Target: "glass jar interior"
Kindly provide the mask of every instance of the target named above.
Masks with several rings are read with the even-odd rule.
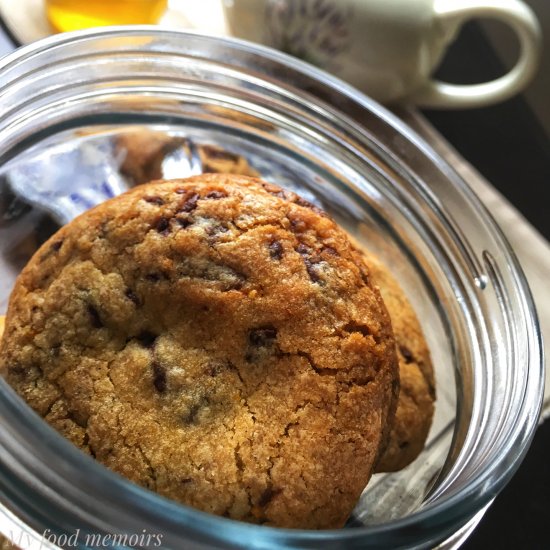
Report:
[[[62,44],[50,47],[47,68],[32,56],[24,63],[4,66],[11,83],[3,88],[4,121],[0,128],[3,146],[0,152],[0,266],[3,282],[0,292],[0,314],[4,314],[15,277],[34,248],[60,225],[91,205],[125,189],[125,182],[117,176],[122,158],[115,153],[119,135],[144,127],[186,140],[194,146],[213,145],[228,153],[242,156],[263,178],[293,190],[324,209],[363,246],[376,254],[391,270],[411,300],[426,335],[435,370],[438,396],[434,421],[426,448],[414,463],[398,473],[376,475],[365,490],[348,523],[349,541],[373,546],[384,539],[392,542],[416,515],[419,534],[402,531],[400,540],[439,541],[465,522],[489,500],[520,457],[524,446],[508,456],[497,473],[491,447],[503,441],[484,432],[498,429],[502,439],[514,432],[511,418],[496,418],[493,408],[520,400],[522,392],[537,395],[537,383],[517,371],[529,346],[536,357],[538,336],[528,292],[502,237],[462,183],[411,134],[377,106],[332,83],[324,84],[317,74],[274,53],[199,36],[141,30],[75,38],[68,56],[56,51]],[[277,540],[289,545],[331,544],[344,534],[313,535],[297,532],[273,535],[270,529],[236,524],[259,540]],[[93,178],[105,178],[110,187],[107,193],[86,194],[89,178],[77,176],[88,169]],[[171,173],[184,177],[202,169],[189,158],[177,161]],[[184,533],[187,517],[173,507],[173,540]],[[490,487],[477,486],[477,498],[467,503],[460,495],[474,489],[473,480],[489,483]],[[140,490],[148,501],[147,509],[160,498]],[[229,531],[218,539],[227,544],[233,535]],[[38,532],[40,520],[27,519]],[[446,521],[436,515],[452,509]],[[529,431],[520,434],[524,443],[531,436]],[[68,184],[58,185],[60,172]],[[533,410],[522,413],[532,420]],[[209,517],[205,521],[228,521]]]
[[[4,311],[17,272],[38,243],[46,239],[56,227],[107,196],[97,195],[86,198],[88,179],[97,175],[95,165],[89,169],[91,175],[78,178],[87,168],[84,152],[105,155],[98,163],[112,163],[115,173],[122,158],[116,155],[116,140],[134,127],[165,133],[176,139],[182,138],[196,146],[215,146],[227,153],[242,156],[262,178],[292,190],[324,209],[361,245],[377,255],[389,266],[411,300],[422,322],[436,370],[438,401],[432,432],[422,456],[409,468],[397,474],[379,474],[371,481],[350,521],[350,525],[367,525],[406,515],[420,506],[442,468],[450,446],[454,426],[456,403],[455,367],[452,360],[454,343],[445,329],[447,322],[437,305],[444,297],[437,294],[422,266],[426,262],[415,249],[423,243],[402,237],[412,234],[406,217],[376,189],[395,187],[395,182],[359,161],[352,162],[337,145],[307,138],[307,127],[293,127],[279,118],[279,125],[250,111],[217,105],[214,113],[210,104],[204,96],[201,105],[193,104],[190,117],[181,102],[177,123],[173,117],[162,125],[157,114],[152,120],[145,114],[135,113],[119,124],[107,125],[109,116],[102,117],[100,125],[86,124],[86,120],[77,120],[77,126],[51,135],[44,134],[42,140],[9,162],[1,173],[3,194],[11,198],[12,219],[1,229],[7,249],[2,250],[3,269],[10,272],[0,292],[0,302]],[[192,173],[188,163],[183,162],[173,170],[184,178]],[[284,142],[275,134],[285,122],[287,128]],[[48,180],[63,178],[70,182],[66,187],[58,182],[48,186]],[[251,127],[251,117],[239,123],[243,116],[254,117],[255,127]],[[365,189],[360,193],[353,189],[358,182]],[[28,185],[39,191],[29,197]],[[122,191],[125,187],[122,179],[115,188]],[[112,98],[110,104],[118,114],[116,102]]]

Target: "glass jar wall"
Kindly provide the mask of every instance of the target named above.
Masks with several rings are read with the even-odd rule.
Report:
[[[100,193],[82,200],[85,181],[64,189],[46,187],[46,172],[86,148],[100,151],[110,147],[118,135],[141,126],[240,155],[264,178],[291,188],[327,210],[354,238],[378,255],[389,266],[412,301],[427,337],[436,371],[438,399],[433,427],[427,446],[417,461],[401,472],[376,476],[363,494],[346,528],[335,531],[286,530],[246,524],[206,514],[164,499],[113,474],[66,442],[25,406],[4,382],[0,382],[0,488],[4,530],[10,535],[18,531],[38,541],[45,532],[71,536],[84,548],[91,534],[161,533],[164,547],[222,548],[226,547],[365,548],[452,545],[465,536],[520,463],[534,432],[542,398],[542,351],[536,315],[522,271],[498,228],[466,184],[417,136],[390,113],[345,84],[305,64],[271,50],[241,42],[187,33],[125,27],[57,36],[21,49],[0,62],[0,191],[10,193],[27,206],[0,226],[1,315],[22,260],[13,254],[29,231],[51,231],[90,205],[104,199]]]

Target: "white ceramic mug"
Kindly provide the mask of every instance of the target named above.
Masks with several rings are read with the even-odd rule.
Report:
[[[520,0],[224,0],[224,10],[229,31],[235,36],[268,45],[310,62],[346,80],[379,101],[389,103],[404,100],[423,106],[450,108],[478,107],[502,101],[521,91],[531,79],[537,68],[541,47],[541,34],[538,22],[530,8]],[[475,85],[454,85],[432,79],[431,75],[464,22],[478,17],[497,19],[509,25],[519,38],[520,52],[518,61],[508,73],[498,79]]]

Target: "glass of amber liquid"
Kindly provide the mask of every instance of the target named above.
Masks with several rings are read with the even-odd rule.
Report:
[[[69,31],[93,27],[111,25],[142,24],[156,24],[167,8],[168,0],[45,0],[46,12],[50,23],[59,31]]]

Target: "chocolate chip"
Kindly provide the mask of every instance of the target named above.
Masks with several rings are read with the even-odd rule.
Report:
[[[126,297],[131,301],[137,306],[141,305],[140,304],[140,300],[138,296],[130,289],[127,289],[125,293]]]
[[[368,326],[354,321],[349,321],[343,328],[343,330],[351,333],[356,332],[361,334],[366,337],[372,334]]]
[[[314,206],[312,203],[301,197],[297,197],[294,202],[295,204],[308,208],[313,208]]]
[[[153,361],[152,365],[153,375],[153,384],[156,390],[160,393],[165,392],[167,387],[167,379],[165,370],[157,361]]]
[[[189,477],[190,478],[184,478],[180,480],[180,483],[183,484],[187,484],[192,482],[193,480],[193,479]]]
[[[368,275],[362,268],[360,271],[360,275],[362,280],[367,286],[370,285],[370,280]]]
[[[318,260],[311,257],[312,251],[308,246],[301,242],[296,248],[296,250],[302,257],[309,277],[312,282],[317,283],[321,281],[319,274],[316,267],[319,262]]]
[[[157,232],[163,235],[168,235],[170,232],[170,221],[169,219],[165,217],[161,217],[158,221],[156,225],[156,228]]]
[[[87,310],[90,320],[91,323],[93,327],[98,329],[103,327],[104,326],[102,322],[98,311],[93,305],[89,304],[87,306]]]
[[[213,223],[211,224],[206,226],[206,232],[209,236],[214,237],[219,234],[228,232],[229,229],[227,227],[220,223]]]
[[[263,182],[265,183],[262,183],[263,188],[269,193],[274,196],[285,199],[289,199],[290,197],[289,193],[288,193],[280,187],[276,185],[269,183]]]
[[[269,503],[275,496],[281,492],[281,490],[279,489],[275,489],[271,487],[268,487],[268,488],[264,490],[260,497],[258,501],[258,506],[261,507],[266,507]]]
[[[186,199],[179,209],[180,212],[190,212],[192,211],[197,207],[197,203],[200,197],[197,193],[193,193],[190,197],[186,198]]]
[[[184,417],[184,422],[187,424],[191,424],[195,422],[197,414],[200,408],[199,404],[194,404],[190,409],[188,413]]]
[[[109,232],[108,227],[109,221],[104,221],[100,223],[99,232],[99,238],[102,239],[106,239]]]
[[[248,340],[251,345],[258,347],[267,347],[273,345],[273,344],[277,337],[277,330],[273,327],[263,327],[250,330],[248,336]]]
[[[219,191],[212,191],[206,195],[206,199],[213,199],[215,200],[227,197],[227,195],[225,192]]]
[[[212,361],[207,364],[205,371],[208,376],[215,377],[222,373],[225,369],[229,368],[227,364],[225,364],[221,361]]]
[[[242,289],[246,281],[245,277],[237,279],[231,281],[223,282],[221,282],[222,285],[221,290],[222,292],[226,292],[230,291],[235,290],[237,291]]]
[[[185,228],[187,227],[193,223],[193,220],[190,218],[189,217],[185,218],[178,218],[180,217],[176,218],[175,217],[176,221],[180,227]]]
[[[306,200],[301,197],[297,197],[294,201],[294,203],[298,205],[309,209],[317,213],[318,214],[326,216],[325,212],[323,210],[312,203]]]
[[[160,206],[164,204],[164,200],[161,197],[157,196],[147,196],[143,197],[143,200],[148,203],[153,204]]]
[[[158,336],[153,333],[149,331],[143,331],[138,335],[137,334],[136,338],[143,347],[150,348],[154,347],[155,343],[156,340]]]
[[[274,240],[276,241],[272,241],[269,245],[269,250],[271,258],[277,260],[281,260],[283,255],[284,250],[282,244],[278,241]]]
[[[64,241],[62,238],[61,240],[55,241],[49,248],[40,258],[41,262],[42,261],[46,259],[52,255],[58,252],[62,246]]]
[[[193,424],[195,423],[197,419],[197,415],[201,408],[203,404],[204,400],[201,400],[201,401],[193,404],[190,408],[188,412],[183,416],[183,420],[185,424]]]
[[[290,222],[290,228],[293,233],[298,234],[304,233],[308,227],[306,223],[302,218],[298,217],[294,214],[290,213],[286,215]]]
[[[223,149],[216,147],[206,145],[202,147],[205,154],[211,159],[227,160],[233,162],[237,162],[241,159],[238,155],[229,152]]]
[[[216,281],[220,285],[220,289],[222,292],[226,292],[234,290],[241,290],[247,281],[247,275],[238,272],[228,266],[221,266],[224,272],[218,274],[214,273],[210,274],[204,273],[203,276],[206,280]]]
[[[8,373],[12,375],[26,375],[28,372],[28,368],[22,365],[18,364],[9,364],[7,368]]]
[[[239,452],[239,448],[238,446],[234,453],[236,466],[239,471],[242,472],[245,466],[241,456],[240,456]]]
[[[402,449],[403,449],[409,446],[410,443],[408,441],[404,441],[399,443],[399,448]]]
[[[55,242],[51,245],[50,249],[52,252],[56,252],[60,250],[64,241],[62,240],[60,240]]]
[[[166,273],[153,272],[145,275],[145,279],[151,282],[158,282],[163,279],[168,281],[169,277]]]
[[[339,256],[338,252],[332,247],[328,246],[324,246],[322,250],[322,252],[332,256]]]
[[[311,281],[315,283],[316,283],[322,280],[321,279],[318,274],[316,266],[317,264],[313,262],[309,259],[308,258],[304,258],[304,262],[306,269],[307,272]]]
[[[400,347],[399,345],[399,350],[401,353],[404,359],[406,364],[414,362],[414,356],[410,350],[405,346],[401,345]]]

